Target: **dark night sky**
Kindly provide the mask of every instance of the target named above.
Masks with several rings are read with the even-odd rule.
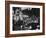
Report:
[[[27,10],[23,10],[23,13],[28,15],[31,16],[33,15],[38,16],[40,15],[40,9],[38,8],[32,8],[31,10],[25,9]]]
[[[22,13],[30,16],[35,15],[35,16],[39,16],[40,14],[40,8],[32,8],[31,10],[25,9],[26,10],[22,10]],[[13,10],[15,14],[15,10],[18,9],[20,10],[22,8],[18,7],[13,7]]]

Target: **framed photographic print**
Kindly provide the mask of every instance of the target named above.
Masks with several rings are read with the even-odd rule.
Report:
[[[39,35],[44,35],[45,33],[45,28],[44,30],[45,26],[45,13],[44,15],[45,11],[44,13],[45,8],[44,7],[44,3],[40,3],[30,2],[24,2],[10,1],[6,1],[5,5],[6,3],[5,8],[6,6],[5,10],[6,8],[5,12],[6,10],[5,17],[6,18],[5,21],[6,19],[5,24],[6,24],[5,27],[6,25],[5,32],[5,36],[8,37],[15,37],[22,36],[26,36]]]

